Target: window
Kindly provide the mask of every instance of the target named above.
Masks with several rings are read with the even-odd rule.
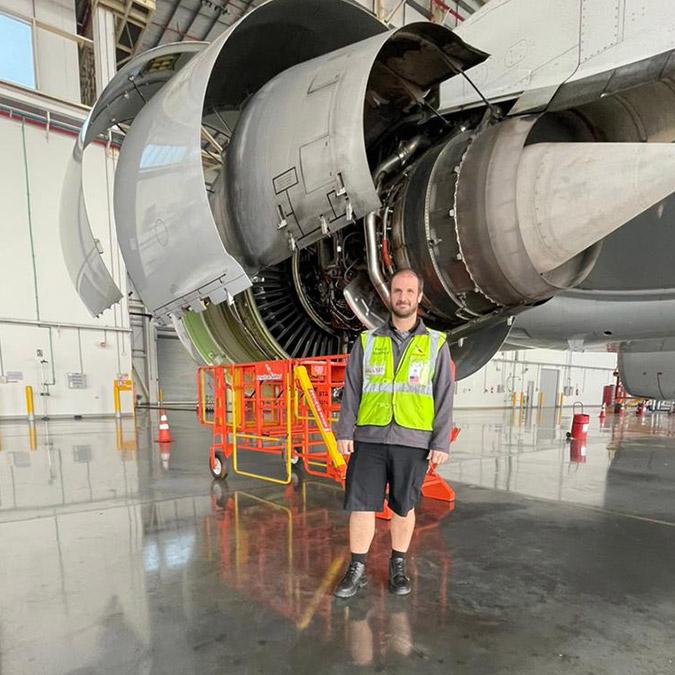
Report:
[[[33,54],[32,35],[32,28],[30,24],[0,13],[0,80],[4,80],[32,88],[36,86]]]

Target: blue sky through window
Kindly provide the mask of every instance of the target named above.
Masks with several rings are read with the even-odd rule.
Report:
[[[0,79],[35,88],[35,74],[32,45],[31,26],[24,22],[0,13]]]

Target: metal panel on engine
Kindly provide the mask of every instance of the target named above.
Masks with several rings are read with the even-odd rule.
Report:
[[[383,71],[414,99],[426,92],[456,74],[460,65],[470,65],[484,59],[485,54],[466,45],[449,30],[430,24],[413,24],[377,35],[290,68],[269,81],[246,105],[227,153],[227,175],[234,178],[228,186],[228,203],[241,240],[250,260],[260,267],[278,263],[289,257],[295,247],[303,248],[379,208],[381,204],[372,176],[367,154],[364,112],[376,63],[381,77]]]
[[[156,315],[179,314],[186,305],[200,311],[202,299],[208,297],[214,302],[220,302],[248,288],[251,282],[240,264],[225,249],[217,229],[207,197],[202,166],[200,133],[204,97],[221,42],[226,39],[226,34],[209,48],[197,56],[158,93],[139,113],[128,132],[120,156],[115,183],[115,212],[119,241],[128,271],[146,306]]]
[[[114,125],[130,120],[195,54],[204,48],[203,42],[165,45],[147,52],[122,68],[110,82],[83,124],[66,171],[61,199],[60,219],[60,239],[65,262],[76,289],[86,307],[94,317],[120,300],[121,294],[102,258],[98,243],[92,232],[84,194],[83,165],[83,156],[87,146]]]
[[[621,379],[628,393],[635,397],[640,397],[659,400],[673,400],[675,396],[675,338],[668,338],[661,340],[638,340],[622,343],[619,350],[618,361],[618,367]]]
[[[372,64],[379,50],[390,34],[385,33],[287,70],[265,85],[247,105],[228,152],[228,175],[236,177],[236,184],[230,186],[230,204],[246,248],[260,266],[274,264],[290,256],[293,246],[305,247],[329,233],[339,230],[350,221],[350,211],[358,218],[379,207],[380,201],[371,178],[363,137],[363,99]]]

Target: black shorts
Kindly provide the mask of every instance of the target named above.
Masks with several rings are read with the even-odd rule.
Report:
[[[395,513],[403,517],[416,505],[420,497],[422,485],[427,471],[429,450],[404,446],[369,443],[354,441],[354,451],[349,460],[347,469],[344,508],[349,511],[382,511],[387,485],[389,486],[388,505]]]

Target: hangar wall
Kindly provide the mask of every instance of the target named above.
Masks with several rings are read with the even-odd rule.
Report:
[[[614,382],[613,372],[616,367],[616,354],[596,352],[578,352],[543,349],[529,349],[499,352],[483,369],[456,384],[455,408],[507,408],[512,406],[513,393],[519,406],[521,392],[527,396],[529,383],[531,383],[532,405],[539,407],[542,370],[555,371],[558,379],[557,394],[568,392],[563,398],[563,406],[572,406],[576,401],[588,406],[601,406],[603,386]],[[559,404],[549,396],[542,401],[543,407],[549,407]]]
[[[29,384],[34,388],[36,413],[52,415],[92,415],[113,413],[113,378],[131,371],[130,331],[126,299],[97,319],[90,316],[75,291],[61,253],[58,217],[61,185],[74,140],[71,136],[14,118],[0,117],[0,202],[5,205],[0,223],[0,239],[3,243],[0,278],[0,417],[25,414],[24,387]],[[95,145],[85,155],[85,193],[90,210],[94,232],[104,250],[104,256],[116,282],[126,296],[126,273],[118,247],[112,217],[112,183],[114,156],[108,156],[105,146]],[[69,388],[69,375],[85,375],[84,389]],[[129,396],[122,399],[127,411],[132,411]]]
[[[36,91],[4,82],[0,88],[0,202],[3,206],[0,231],[0,418],[22,416],[26,414],[25,387],[30,384],[34,391],[36,416],[113,414],[113,379],[131,374],[131,344],[126,292],[126,273],[117,243],[112,210],[112,182],[117,151],[100,144],[91,146],[85,155],[85,193],[94,231],[104,251],[104,260],[125,296],[121,304],[95,319],[89,315],[76,293],[62,257],[58,220],[61,185],[76,136],[49,123],[49,114],[69,117],[74,125],[82,123],[87,109],[81,105],[77,43],[40,25],[74,34],[76,30],[73,0],[0,0],[0,13],[29,23],[35,17],[32,36]],[[123,412],[132,412],[131,394],[122,394]]]

